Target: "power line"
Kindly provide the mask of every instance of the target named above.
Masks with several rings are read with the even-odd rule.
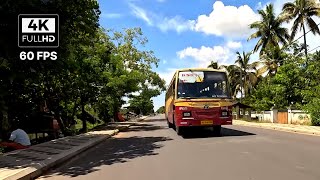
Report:
[[[307,51],[310,52],[311,52],[320,47],[320,45],[316,47],[311,50]]]
[[[307,53],[309,53],[315,50],[320,47],[320,45],[312,49],[307,51]],[[302,51],[297,54],[293,56],[296,57],[305,52],[303,51]]]
[[[301,38],[305,36],[303,35],[306,35],[313,30],[312,29],[308,30],[305,34],[303,34],[295,40],[291,41],[287,44],[282,47],[282,49],[283,49],[291,45],[295,42],[299,40]],[[317,25],[318,27],[320,24],[319,22]]]

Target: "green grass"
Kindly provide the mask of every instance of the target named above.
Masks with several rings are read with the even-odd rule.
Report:
[[[76,119],[77,122],[75,126],[75,130],[77,133],[82,129],[82,125],[83,125],[81,120],[80,119]],[[88,131],[90,131],[96,127],[103,124],[105,123],[100,123],[92,124],[88,122],[87,123],[87,127]]]
[[[43,133],[39,133],[37,134],[38,138],[48,137],[47,136],[49,135],[46,133],[45,132],[43,136]],[[36,134],[34,133],[32,134],[28,134],[28,135],[30,139],[31,140],[36,139]]]

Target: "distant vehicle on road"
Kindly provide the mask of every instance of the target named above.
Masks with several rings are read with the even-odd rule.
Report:
[[[166,92],[165,101],[165,114],[169,128],[175,128],[178,135],[182,135],[187,128],[195,126],[206,127],[213,127],[214,133],[220,136],[221,129],[221,125],[232,125],[232,106],[233,102],[231,96],[227,75],[225,71],[208,68],[193,68],[189,69],[180,69],[176,71]]]

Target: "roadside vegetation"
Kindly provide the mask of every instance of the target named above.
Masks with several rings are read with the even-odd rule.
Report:
[[[166,113],[165,112],[165,108],[166,107],[162,106],[161,107],[160,106],[156,112],[160,114]]]
[[[146,50],[145,46],[148,41],[140,28],[125,29],[120,32],[102,28],[99,24],[99,4],[94,0],[80,0],[75,3],[71,1],[49,1],[33,0],[27,1],[20,0],[16,1],[6,1],[0,5],[0,17],[7,17],[1,19],[0,36],[0,136],[5,136],[13,120],[18,120],[27,125],[36,126],[38,124],[32,124],[34,115],[44,108],[54,113],[55,118],[65,134],[72,131],[81,124],[81,132],[86,132],[90,127],[86,126],[90,118],[90,123],[97,124],[110,121],[112,118],[116,121],[121,108],[126,103],[123,98],[128,97],[130,105],[129,109],[140,114],[147,114],[153,112],[153,103],[151,98],[158,95],[165,90],[165,83],[156,72],[152,71],[152,67],[157,67],[159,60],[152,51]],[[20,61],[17,46],[17,41],[13,41],[17,36],[17,18],[19,13],[33,13],[38,12],[43,14],[50,13],[58,13],[60,18],[60,45],[58,51],[58,59],[54,61]]]
[[[320,51],[317,50],[319,46],[313,49],[308,48],[306,35],[309,33],[320,36],[319,25],[314,22],[315,17],[320,17],[320,4],[313,0],[296,0],[293,2],[288,2],[283,5],[282,13],[277,15],[272,4],[267,5],[265,9],[258,10],[258,12],[262,19],[249,25],[255,32],[247,40],[257,39],[258,41],[252,52],[237,52],[237,58],[234,65],[224,66],[220,66],[214,61],[207,67],[227,69],[229,75],[229,79],[234,99],[238,93],[241,93],[243,103],[253,106],[255,110],[269,110],[272,108],[285,109],[289,108],[294,109],[302,109],[311,114],[312,122],[313,125],[320,125],[320,68]],[[255,59],[251,62],[251,55],[256,52],[259,52],[259,59]],[[293,22],[293,26],[289,29],[285,28],[284,23]],[[303,35],[297,38],[297,32],[303,30]],[[297,42],[302,37],[304,43],[300,44]]]

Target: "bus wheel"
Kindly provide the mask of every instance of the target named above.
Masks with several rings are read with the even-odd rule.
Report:
[[[184,131],[183,127],[176,126],[176,129],[177,135],[183,135],[183,129]]]
[[[173,115],[173,120],[172,127],[175,131],[176,130],[176,126],[177,127],[175,123],[174,117]]]
[[[167,124],[169,128],[173,128],[173,124],[169,122],[168,118],[167,120]]]
[[[213,134],[216,136],[221,136],[221,125],[215,125],[217,126],[213,126]]]

